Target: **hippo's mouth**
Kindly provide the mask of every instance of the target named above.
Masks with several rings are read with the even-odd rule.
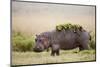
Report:
[[[33,49],[34,52],[42,52],[44,50],[37,49]]]

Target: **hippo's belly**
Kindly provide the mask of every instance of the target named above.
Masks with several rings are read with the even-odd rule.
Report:
[[[63,42],[61,43],[60,44],[60,49],[66,50],[73,49],[77,47],[77,46],[78,45],[73,42]]]

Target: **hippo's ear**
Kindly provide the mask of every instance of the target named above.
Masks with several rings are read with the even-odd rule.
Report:
[[[38,36],[36,33],[36,38]]]

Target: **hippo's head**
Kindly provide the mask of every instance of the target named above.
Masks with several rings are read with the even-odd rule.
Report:
[[[32,49],[36,52],[41,52],[48,48],[49,44],[48,39],[46,36],[42,35],[36,35],[35,43],[35,47]]]

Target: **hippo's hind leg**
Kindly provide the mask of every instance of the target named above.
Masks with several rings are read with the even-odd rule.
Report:
[[[88,50],[89,48],[88,44],[87,43],[83,43],[79,45],[79,49],[80,51],[84,50]]]
[[[55,53],[58,57],[59,53],[59,47],[60,49],[59,44],[53,44],[51,48],[52,49],[51,54],[51,56],[55,56]]]
[[[80,51],[84,50],[82,46],[83,45],[79,45],[79,51]]]

